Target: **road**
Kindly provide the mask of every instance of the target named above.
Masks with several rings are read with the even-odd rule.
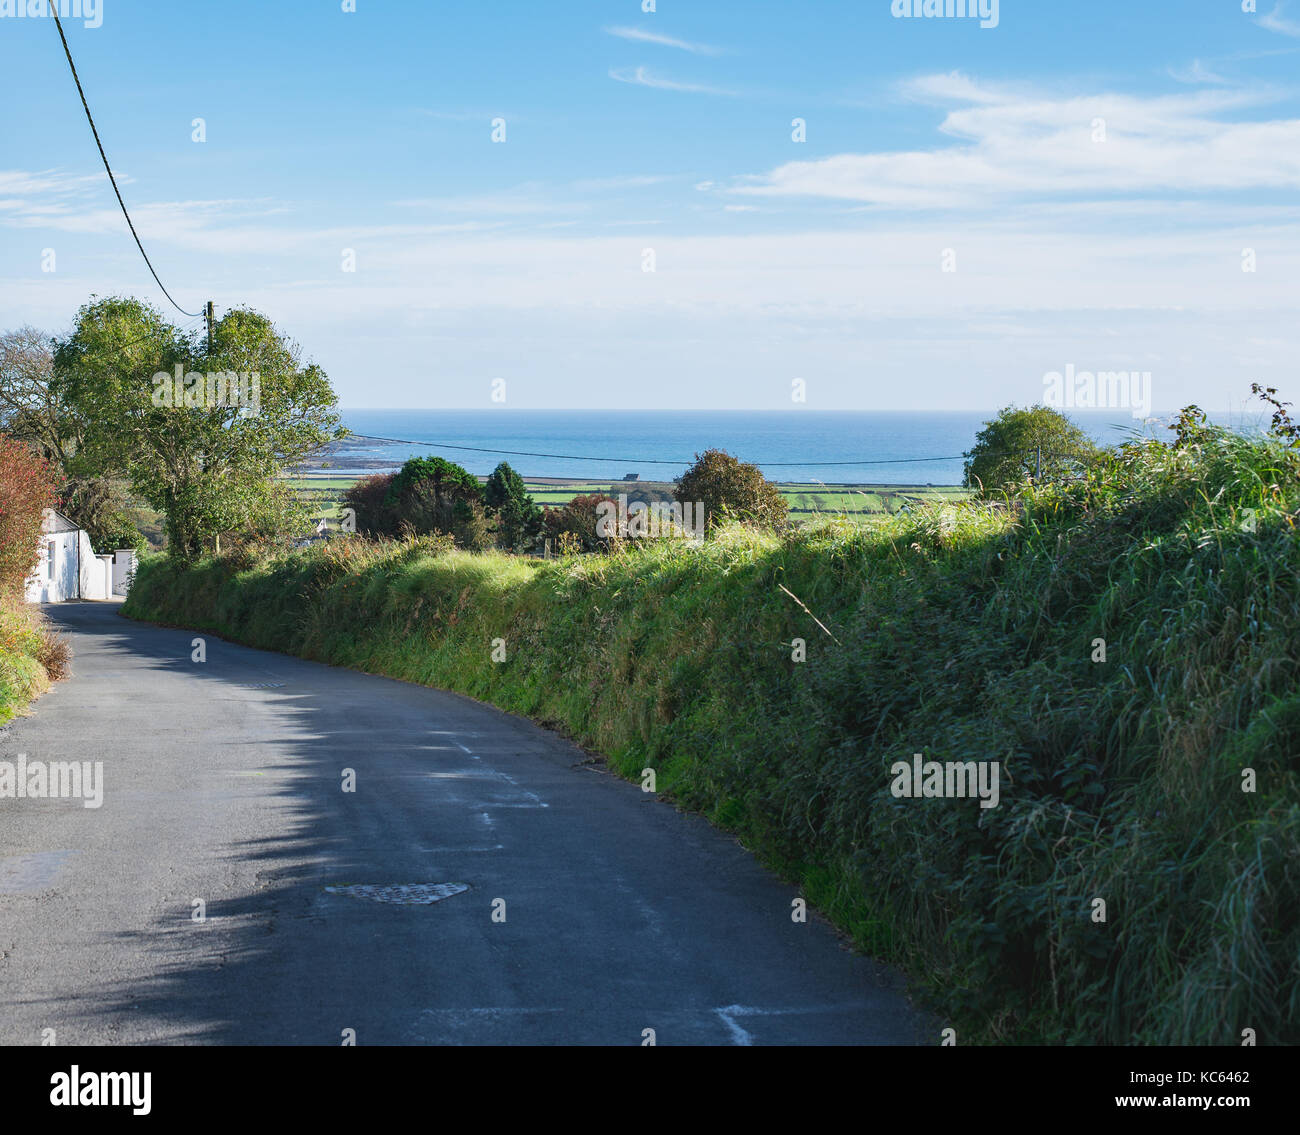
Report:
[[[735,840],[591,764],[582,751],[549,731],[462,696],[229,644],[207,634],[205,662],[191,661],[193,633],[121,619],[118,603],[70,603],[46,608],[74,649],[73,675],[36,703],[31,714],[0,730],[0,762],[103,761],[103,806],[72,799],[0,799],[0,1044],[70,1044],[342,1044],[475,1044],[640,1045],[652,1034],[656,1044],[934,1044],[938,1031],[908,1003],[897,975],[849,951],[820,919],[791,920],[795,890],[771,876]]]

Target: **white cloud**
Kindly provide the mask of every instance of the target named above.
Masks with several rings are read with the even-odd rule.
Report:
[[[983,84],[955,74],[925,77],[902,85],[904,97],[964,104],[949,110],[937,129],[957,143],[928,150],[841,154],[817,160],[789,162],[764,175],[742,178],[730,191],[751,196],[796,196],[833,199],[903,209],[977,208],[1012,198],[1034,197],[1090,200],[1113,194],[1163,192],[1179,195],[1202,192],[1300,188],[1300,119],[1246,121],[1226,115],[1262,105],[1273,96],[1259,92],[1206,90],[1151,97],[1110,94],[1064,97]],[[1094,122],[1104,122],[1105,141],[1094,141]]]
[[[734,96],[735,92],[705,85],[675,80],[653,74],[645,66],[639,66],[633,69],[610,69],[609,77],[620,82],[653,88],[680,92],[705,94],[721,96]]]
[[[1270,13],[1259,17],[1258,24],[1269,30],[1293,37],[1300,37],[1300,23],[1283,17],[1284,5],[1279,2],[1274,7]]]
[[[721,49],[705,44],[686,41],[648,30],[634,27],[609,27],[604,29],[607,34],[627,40],[669,47],[697,54],[710,55],[721,55]]]

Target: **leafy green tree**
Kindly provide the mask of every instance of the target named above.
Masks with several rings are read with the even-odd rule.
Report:
[[[476,477],[460,466],[439,457],[409,459],[393,478],[383,499],[379,529],[386,535],[440,533],[461,534],[457,542],[462,546],[476,546],[482,542],[481,527],[487,523],[483,510],[483,489]]]
[[[976,443],[966,455],[965,472],[968,484],[982,497],[1002,493],[1007,487],[1036,477],[1043,481],[1055,479],[1075,472],[1095,458],[1098,448],[1082,430],[1065,416],[1052,408],[1040,405],[1022,409],[1011,406],[1005,408],[976,435]]]
[[[53,380],[52,337],[32,327],[27,326],[0,335],[0,429],[33,445],[53,468],[60,482],[58,508],[88,532],[95,550],[102,552],[126,547],[141,548],[144,544],[127,499],[125,482],[102,474],[82,451],[84,424],[72,406],[58,396]]]
[[[777,529],[784,525],[788,516],[788,505],[776,486],[765,479],[760,469],[755,465],[742,462],[721,450],[712,449],[696,456],[696,462],[675,481],[676,499],[681,502],[702,502],[706,519],[706,531],[711,530],[725,518],[730,517],[755,527]]]
[[[498,525],[498,539],[501,546],[510,550],[518,550],[535,540],[542,527],[542,513],[528,493],[522,477],[506,462],[501,462],[489,477],[484,488],[484,500],[489,514],[496,517]]]
[[[283,513],[278,481],[282,472],[344,433],[334,412],[336,398],[324,372],[314,364],[302,364],[298,346],[281,336],[267,317],[250,309],[232,309],[214,328],[210,351],[205,336],[187,334],[168,324],[155,309],[135,299],[112,297],[83,305],[71,334],[55,344],[53,391],[79,417],[84,432],[79,456],[104,473],[121,473],[137,495],[164,514],[169,554],[188,561],[219,542],[221,535],[263,527],[268,519]],[[216,377],[243,376],[238,397]]]

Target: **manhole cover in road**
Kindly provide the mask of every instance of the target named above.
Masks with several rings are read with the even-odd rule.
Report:
[[[468,885],[459,883],[426,883],[418,884],[362,885],[328,886],[324,888],[327,893],[344,895],[381,902],[399,904],[431,904],[469,889]]]

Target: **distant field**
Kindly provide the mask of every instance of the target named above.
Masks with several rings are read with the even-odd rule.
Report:
[[[819,514],[840,514],[878,516],[896,512],[908,502],[958,501],[969,497],[968,491],[959,486],[903,485],[866,485],[789,483],[778,485],[795,519],[808,519]],[[562,507],[575,496],[592,493],[626,492],[630,501],[638,499],[638,492],[649,495],[671,493],[671,483],[642,481],[623,484],[599,481],[555,483],[555,479],[539,481],[525,479],[528,491],[539,506]],[[343,491],[357,481],[355,477],[300,476],[287,479],[288,483],[317,516],[337,517]]]

